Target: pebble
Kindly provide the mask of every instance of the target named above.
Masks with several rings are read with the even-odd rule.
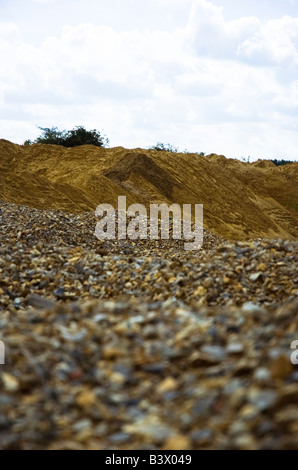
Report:
[[[5,390],[8,391],[14,392],[18,390],[19,388],[19,383],[18,379],[11,374],[3,372],[2,371],[1,377],[4,387]]]
[[[291,372],[292,372],[293,368],[291,361],[289,359],[289,355],[283,354],[282,354],[275,358],[270,365],[270,367],[273,378],[282,379],[286,378]]]
[[[226,350],[228,354],[233,354],[240,355],[243,353],[244,349],[244,347],[242,343],[234,342],[230,342],[227,346]]]
[[[252,388],[249,392],[248,398],[249,398],[250,403],[252,403],[259,411],[263,411],[267,410],[272,407],[275,403],[277,399],[277,395],[276,391],[272,390],[260,390]]]
[[[257,383],[261,385],[270,385],[270,384],[272,381],[272,376],[271,371],[267,368],[263,367],[259,367],[254,371],[253,378],[255,381]]]
[[[163,393],[175,390],[177,387],[178,383],[175,379],[171,377],[168,377],[162,381],[157,388],[157,391],[162,394]]]
[[[124,432],[141,436],[141,437],[146,438],[151,442],[155,442],[157,443],[165,441],[172,433],[172,431],[170,427],[162,423],[158,418],[154,416],[143,419],[132,424],[128,424],[123,427]]]
[[[163,449],[166,450],[184,450],[184,451],[189,449],[191,444],[190,443],[190,439],[186,436],[178,434],[172,436],[167,439],[164,445]]]

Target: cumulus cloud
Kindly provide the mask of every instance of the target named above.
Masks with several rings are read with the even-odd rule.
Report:
[[[190,8],[188,24],[169,30],[162,30],[136,28],[125,30],[94,22],[65,25],[59,33],[45,36],[39,43],[24,40],[21,28],[14,22],[0,23],[0,45],[3,57],[0,63],[0,101],[2,109],[0,119],[10,120],[11,128],[1,121],[5,129],[18,130],[19,139],[34,138],[36,124],[44,126],[57,125],[64,128],[80,124],[105,130],[113,145],[140,146],[152,145],[159,139],[190,150],[225,153],[229,156],[243,156],[243,142],[251,154],[277,157],[283,145],[287,158],[296,158],[296,146],[292,145],[298,113],[298,51],[298,18],[284,16],[263,22],[258,17],[240,17],[232,21],[226,21],[223,9],[206,0],[187,2]],[[158,0],[158,3],[166,4],[169,0]],[[13,138],[12,130],[5,138]],[[181,5],[181,0],[175,0],[176,5]]]
[[[288,90],[281,89],[274,99],[273,103],[286,109],[286,111],[292,112],[291,111],[291,110],[298,111],[298,80],[293,80],[295,81],[292,81]]]
[[[288,16],[285,16],[280,19],[273,20],[264,25],[253,35],[249,37],[241,44],[240,43],[237,51],[240,58],[248,59],[251,63],[268,64],[287,65],[298,64],[298,18],[292,18]]]
[[[222,7],[218,7],[206,0],[194,0],[192,6],[188,26],[189,31],[192,37],[193,44],[196,50],[199,55],[209,56],[223,58],[230,58],[235,57],[239,45],[248,37],[250,37],[258,31],[260,27],[260,20],[254,17],[242,18],[227,22],[224,20]]]
[[[298,18],[287,16],[262,23],[257,17],[244,17],[231,21],[224,21],[223,8],[215,6],[210,2],[206,0],[194,0],[192,6],[188,27],[191,33],[194,46],[198,54],[208,56],[224,58],[230,58],[247,61],[255,65],[262,65],[292,63],[298,64]]]

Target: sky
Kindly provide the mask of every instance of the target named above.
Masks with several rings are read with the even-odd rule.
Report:
[[[109,138],[111,147],[147,148],[159,142],[177,147],[182,151],[216,153],[232,158],[246,159],[271,158],[298,160],[298,0],[83,0],[0,0],[0,137],[21,144],[27,139],[35,139],[41,132],[38,127],[57,127],[61,130],[83,125],[88,129],[96,129]]]

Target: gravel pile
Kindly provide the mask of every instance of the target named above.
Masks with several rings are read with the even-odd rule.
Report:
[[[57,211],[43,211],[0,202],[0,338],[5,344],[5,364],[0,366],[0,449],[298,449],[298,365],[292,363],[296,356],[291,342],[298,340],[298,309],[297,242],[282,240],[254,240],[231,244],[205,230],[203,248],[197,252],[185,251],[181,241],[98,241],[94,235],[96,220],[93,214],[72,215]]]

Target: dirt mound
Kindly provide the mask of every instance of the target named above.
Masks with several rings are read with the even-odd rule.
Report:
[[[177,182],[169,173],[159,166],[149,157],[143,153],[128,153],[108,171],[104,173],[105,176],[119,184],[126,189],[130,186],[127,185],[128,182],[132,183],[137,180],[139,181],[139,188],[150,185],[154,187],[156,192],[171,200],[174,186],[178,186]]]
[[[204,224],[205,228],[226,238],[242,240],[253,238],[285,238],[292,239],[297,237],[297,215],[298,209],[297,186],[298,164],[294,163],[283,167],[265,164],[249,164],[214,154],[204,157],[193,154],[177,154],[139,149],[127,150],[121,147],[106,149],[88,145],[70,149],[59,146],[36,144],[29,146],[20,146],[4,140],[0,140],[0,200],[26,205],[40,209],[57,209],[73,213],[92,211],[101,203],[110,203],[117,207],[118,195],[127,196],[127,204],[138,202],[148,205],[155,202],[204,205]]]
[[[275,166],[273,162],[269,160],[264,160],[258,159],[256,162],[252,163],[253,166],[261,168],[274,168]]]

